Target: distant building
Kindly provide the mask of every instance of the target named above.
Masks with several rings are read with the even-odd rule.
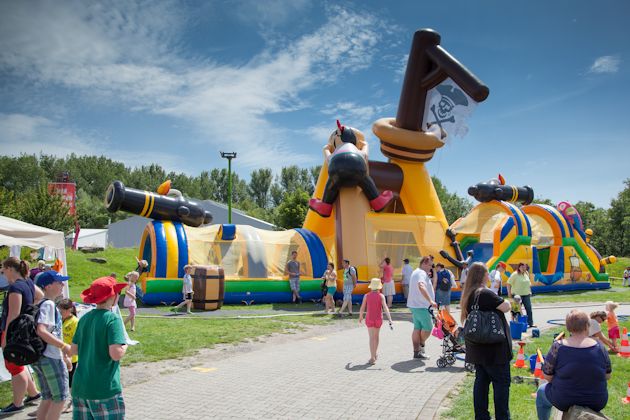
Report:
[[[108,225],[107,239],[109,246],[116,248],[120,248],[139,247],[142,233],[145,227],[151,220],[140,216],[133,216],[126,219]],[[224,224],[228,223],[228,209],[226,205],[209,200],[198,201],[204,208],[212,214],[213,218],[212,224]],[[267,222],[249,216],[238,210],[232,209],[232,224],[249,225],[260,229],[269,230],[274,230],[275,226]],[[81,240],[83,230],[82,229],[78,239]]]
[[[103,248],[107,247],[108,241],[108,229],[80,229],[77,245],[78,248],[89,247],[98,247]],[[65,237],[65,245],[70,248],[73,244],[74,238],[74,232]]]

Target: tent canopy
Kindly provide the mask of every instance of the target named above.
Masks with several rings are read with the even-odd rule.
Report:
[[[64,233],[57,231],[31,224],[7,217],[0,216],[0,245],[9,246],[26,246],[32,248],[50,247],[56,249],[64,249]]]
[[[0,215],[0,246],[19,247],[24,246],[36,249],[44,247],[54,250],[56,257],[62,261],[63,265],[60,274],[67,275],[66,255],[65,250],[64,236],[63,232],[53,230],[6,217]],[[69,295],[67,283],[64,289],[64,297]]]

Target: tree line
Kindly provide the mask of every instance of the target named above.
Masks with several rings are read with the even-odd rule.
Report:
[[[68,215],[68,208],[60,197],[47,194],[47,183],[56,180],[60,173],[69,171],[70,179],[77,185],[77,219],[82,228],[103,228],[109,223],[128,217],[125,213],[108,213],[104,206],[104,194],[109,184],[114,180],[121,180],[126,186],[154,192],[163,181],[170,179],[173,186],[189,198],[228,203],[228,170],[216,168],[193,175],[165,171],[158,163],[131,168],[104,156],[80,156],[71,154],[64,158],[44,154],[36,155],[23,154],[17,157],[0,156],[0,214],[54,229],[69,232],[74,228],[74,218]],[[249,215],[272,223],[280,228],[301,227],[308,208],[308,200],[312,195],[321,167],[300,168],[296,166],[283,167],[276,175],[269,167],[250,171],[249,182],[232,173],[232,198],[233,206]],[[591,203],[581,201],[575,204],[586,226],[594,230],[592,243],[603,254],[630,255],[630,178],[625,183],[625,187],[612,202],[609,209],[598,208]],[[473,205],[469,199],[448,191],[439,179],[433,177],[433,181],[449,224],[468,213]],[[548,199],[536,201],[552,204]]]

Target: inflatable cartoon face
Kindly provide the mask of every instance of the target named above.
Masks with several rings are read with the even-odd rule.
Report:
[[[341,125],[338,119],[337,121],[337,128],[330,135],[328,143],[335,149],[345,143],[351,143],[358,147],[357,148],[361,149],[364,142],[364,136],[362,132],[355,128]]]

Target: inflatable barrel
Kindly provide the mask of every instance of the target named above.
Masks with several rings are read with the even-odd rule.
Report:
[[[203,310],[217,310],[221,308],[223,304],[225,287],[224,284],[224,269],[218,266],[193,266],[193,308]]]
[[[187,225],[195,227],[212,222],[212,215],[207,211],[203,209],[199,203],[184,198],[180,196],[169,196],[141,190],[125,187],[121,181],[115,181],[108,188],[106,193],[105,202],[107,210],[113,213],[120,210],[156,220],[180,221]]]

